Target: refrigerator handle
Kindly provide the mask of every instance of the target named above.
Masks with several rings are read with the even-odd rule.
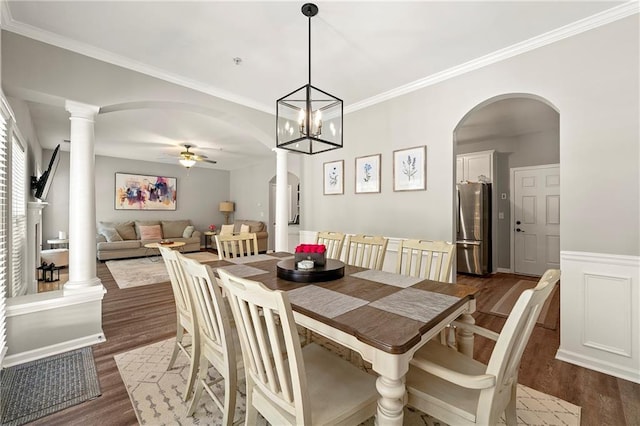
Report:
[[[461,219],[460,204],[460,191],[457,187],[456,195],[457,193],[456,206],[457,213],[456,226],[456,236],[458,236],[460,232],[460,223]]]

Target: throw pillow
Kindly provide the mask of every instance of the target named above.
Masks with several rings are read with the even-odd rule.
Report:
[[[240,229],[240,233],[249,233],[250,231],[250,226],[245,224],[242,224]]]
[[[165,238],[180,238],[183,234],[186,227],[191,225],[191,220],[173,220],[169,221],[161,221],[162,229],[162,233]]]
[[[141,240],[162,240],[162,231],[160,225],[150,225],[148,226],[139,226]]]
[[[119,234],[115,228],[105,228],[101,229],[101,234],[106,238],[107,242],[122,241],[123,241],[122,237]]]
[[[185,229],[182,236],[184,238],[190,238],[192,235],[195,229],[196,228],[192,225],[190,225],[185,228]]]
[[[223,225],[221,226],[220,235],[232,235],[234,231],[234,225],[232,224],[228,224],[230,225]]]

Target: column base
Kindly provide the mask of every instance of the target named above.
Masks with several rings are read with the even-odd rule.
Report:
[[[87,290],[100,289],[100,291],[105,291],[99,278],[95,277],[85,280],[77,281],[69,281],[63,285],[63,289],[65,293],[69,292],[73,292],[81,290]]]

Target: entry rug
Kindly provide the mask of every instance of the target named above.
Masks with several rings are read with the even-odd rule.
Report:
[[[510,313],[517,300],[523,291],[533,288],[537,285],[537,281],[519,280],[517,283],[510,287],[506,293],[492,306],[487,310],[483,312],[506,318]],[[554,288],[542,307],[536,324],[548,329],[556,330],[559,318],[559,283]]]
[[[93,399],[101,395],[96,369],[91,348],[87,347],[0,370],[0,426],[18,426],[88,400]]]
[[[122,289],[165,282],[169,282],[169,276],[161,256],[154,256],[150,257],[106,261],[106,265],[117,283],[118,287]],[[185,254],[186,257],[202,262],[210,262],[218,260],[218,255],[207,252],[194,252]]]
[[[182,398],[188,374],[188,358],[180,351],[173,369],[166,371],[175,340],[169,339],[114,356],[115,360],[140,424],[157,426],[168,425],[220,425],[222,421],[222,414],[210,398],[204,392],[193,417],[186,417],[188,402],[183,402]],[[518,425],[576,426],[580,424],[580,416],[581,408],[557,398],[518,384],[517,399]],[[445,424],[417,410],[406,408],[404,415],[404,425],[415,426],[446,426]],[[236,404],[235,421],[244,419],[245,407],[244,382],[240,379],[239,384],[240,389]],[[373,426],[375,419],[371,418],[362,425]],[[218,375],[212,367],[208,373],[214,378]],[[223,389],[221,385],[215,390],[219,395],[223,395]],[[263,426],[267,423],[259,416],[258,425]],[[498,424],[505,424],[503,418]]]

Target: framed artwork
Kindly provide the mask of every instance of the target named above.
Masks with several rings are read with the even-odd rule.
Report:
[[[377,193],[381,192],[380,179],[380,173],[381,154],[376,154],[368,156],[358,157],[355,160],[355,193]]]
[[[153,176],[130,174],[115,172],[115,210],[176,210],[177,190],[177,179],[172,177]]]
[[[394,191],[403,191],[426,190],[426,145],[416,147],[393,151],[393,177]]]
[[[328,162],[324,163],[324,195],[338,195],[344,193],[344,160],[337,160],[339,161]]]

